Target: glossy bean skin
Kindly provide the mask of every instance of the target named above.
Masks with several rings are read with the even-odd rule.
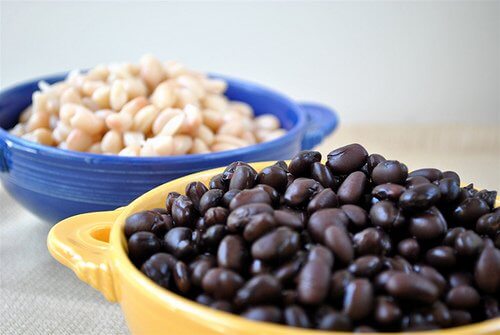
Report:
[[[246,241],[252,242],[256,240],[265,234],[273,230],[277,225],[276,220],[275,222],[274,216],[268,213],[263,213],[252,216],[249,222],[245,227],[243,232],[243,236]]]
[[[302,230],[304,227],[304,220],[302,215],[293,213],[289,211],[283,210],[275,210],[274,213],[274,217],[276,224],[282,226],[286,226],[292,229],[297,230]]]
[[[251,204],[260,203],[271,205],[272,203],[271,199],[269,195],[266,191],[259,189],[255,188],[253,189],[243,190],[234,196],[229,205],[229,210],[233,211],[237,208],[242,206]]]
[[[321,209],[329,208],[338,207],[339,201],[337,196],[331,189],[327,188],[318,193],[314,196],[313,196],[308,205],[307,208],[308,213],[313,213]]]
[[[172,217],[176,226],[184,226],[186,227],[191,226],[195,219],[195,208],[193,202],[186,196],[181,195],[175,199],[172,205]]]
[[[294,254],[300,247],[300,238],[298,234],[286,227],[281,227],[264,235],[254,242],[251,248],[252,257],[266,261],[274,261],[285,260]]]
[[[217,253],[217,257],[218,265],[222,267],[229,269],[240,272],[245,265],[247,256],[247,252],[244,241],[240,236],[232,235],[226,235],[222,240],[219,245]]]
[[[397,201],[401,195],[405,190],[406,189],[402,186],[398,184],[392,183],[384,183],[378,185],[374,187],[371,193],[373,197],[377,198],[379,200],[386,200]]]
[[[430,240],[438,238],[446,233],[447,228],[447,224],[444,218],[438,209],[433,207],[428,210],[424,212],[415,215],[410,218],[409,223],[409,232],[415,237],[419,240]]]
[[[385,286],[386,290],[393,296],[401,299],[405,299],[415,301],[419,301],[427,303],[435,302],[438,297],[439,292],[437,287],[434,283],[422,276],[416,274],[396,273],[390,277]]]
[[[244,281],[242,277],[237,273],[227,269],[219,268],[211,268],[205,275],[202,281],[202,286],[204,290],[216,299],[225,300],[231,300],[235,295],[240,288],[244,285]]]
[[[357,258],[348,268],[348,269],[354,276],[359,277],[372,277],[382,270],[383,266],[383,262],[379,257],[372,255],[368,255]]]
[[[476,223],[479,218],[490,211],[489,207],[485,201],[481,199],[477,198],[466,198],[453,212],[453,219],[462,226],[471,226]]]
[[[279,298],[281,293],[281,284],[275,277],[268,274],[256,275],[246,283],[243,287],[239,289],[235,297],[235,303],[239,306],[256,305],[270,303]]]
[[[474,308],[479,305],[480,301],[480,297],[477,291],[473,287],[465,285],[461,285],[451,289],[447,294],[446,298],[446,302],[449,307],[455,309],[470,309]]]
[[[434,182],[434,184],[438,186],[441,195],[440,200],[443,203],[449,204],[455,202],[458,198],[460,194],[460,185],[455,178],[444,178]]]
[[[281,322],[282,318],[282,311],[278,307],[266,305],[264,306],[252,307],[242,312],[241,316],[248,319],[256,321],[272,322],[277,323]]]
[[[482,251],[484,247],[484,243],[483,239],[472,230],[468,230],[459,234],[455,240],[454,247],[455,250],[458,255],[471,257],[477,255]]]
[[[145,262],[141,265],[141,271],[149,278],[159,285],[163,287],[168,289],[170,285],[172,278],[172,274],[173,270],[170,265],[170,255],[163,253],[157,253],[152,256]]]
[[[336,208],[331,209],[325,209],[319,210],[315,212],[310,216],[307,228],[312,237],[317,241],[321,243],[324,239],[324,233],[328,227],[334,225],[346,228],[349,222],[349,220],[347,216],[343,210]]]
[[[199,212],[200,212],[200,200],[204,194],[204,193],[208,191],[207,187],[202,183],[200,182],[190,182],[186,187],[185,192],[186,196],[188,196],[193,204],[194,208]]]
[[[212,189],[219,189],[224,191],[227,190],[227,186],[222,174],[218,174],[214,176],[213,176],[210,181],[209,184],[209,188]]]
[[[344,175],[351,173],[357,170],[363,166],[366,162],[368,155],[367,151],[359,144],[352,144],[337,149],[329,153],[327,157],[327,165],[333,173],[337,174]]]
[[[221,201],[220,202],[221,206],[226,207],[224,208],[229,208],[230,203],[235,196],[242,191],[237,189],[231,189],[233,190],[228,190],[222,197]]]
[[[191,280],[193,284],[197,286],[201,286],[203,278],[208,271],[216,266],[216,259],[212,256],[204,256],[200,256],[189,265],[191,276]]]
[[[327,247],[335,254],[335,257],[343,263],[346,264],[350,263],[354,257],[354,248],[351,239],[348,234],[346,230],[340,227],[336,226],[331,226],[326,229],[324,237],[324,242]]]
[[[254,184],[257,176],[256,171],[252,168],[245,165],[240,166],[236,167],[231,177],[229,185],[229,189],[237,189],[242,190],[252,188]]]
[[[426,262],[436,268],[443,269],[451,268],[455,266],[457,262],[456,254],[454,249],[450,247],[445,246],[436,247],[431,249],[427,251],[426,256]]]
[[[268,185],[280,192],[283,192],[286,188],[288,179],[286,171],[282,168],[278,166],[273,165],[265,168],[259,173],[257,177],[257,183],[262,184]]]
[[[168,229],[171,228],[171,222],[166,222],[165,217],[158,213],[153,211],[142,211],[129,216],[126,220],[124,229],[125,235],[128,238],[133,234],[140,231],[152,232],[154,234],[159,237],[163,236]]]
[[[409,173],[409,177],[413,177],[418,176],[424,177],[430,181],[431,182],[442,179],[443,175],[441,171],[437,169],[433,168],[421,168],[423,169],[418,169],[413,171]]]
[[[165,250],[180,259],[188,257],[195,253],[195,246],[192,241],[192,237],[193,231],[186,227],[175,227],[166,234],[164,238],[164,246]]]
[[[389,183],[398,184],[404,184],[405,181],[408,175],[408,169],[406,165],[394,160],[386,160],[376,165],[371,173],[372,181],[377,185]]]
[[[377,298],[375,309],[375,319],[379,324],[386,325],[391,325],[396,323],[401,320],[403,313],[401,309],[397,304],[391,297],[382,296]]]
[[[250,221],[252,216],[263,213],[267,213],[272,214],[273,210],[271,206],[267,204],[261,203],[255,203],[241,206],[231,212],[227,220],[227,229],[232,232],[236,232],[242,229]]]
[[[283,315],[285,322],[289,326],[294,327],[307,328],[311,328],[311,323],[307,314],[301,306],[297,305],[290,305],[284,309]]]
[[[412,238],[408,238],[399,242],[398,247],[398,252],[404,257],[410,261],[416,261],[419,257],[421,248],[417,240]]]
[[[268,195],[271,200],[271,204],[274,208],[275,207],[279,206],[280,200],[280,195],[277,190],[272,187],[268,185],[263,184],[259,184],[254,186],[256,187],[254,188],[265,191]]]
[[[224,194],[223,190],[217,189],[210,189],[201,196],[199,203],[199,211],[201,215],[204,215],[208,209],[219,206],[219,205]]]
[[[316,194],[323,190],[323,188],[320,183],[312,179],[304,178],[296,178],[292,183],[286,190],[284,195],[285,203],[292,207],[299,207],[303,205],[312,198]]]
[[[175,266],[172,272],[173,272],[173,276],[174,282],[177,288],[181,293],[185,293],[189,292],[191,286],[191,282],[189,276],[188,268],[186,264],[181,261],[177,261],[179,262],[176,262]]]
[[[319,182],[324,188],[329,188],[333,190],[337,190],[340,185],[340,178],[332,173],[328,167],[319,162],[312,163],[310,177],[315,180]]]
[[[344,307],[343,312],[351,318],[351,320],[358,320],[362,319],[367,316],[372,312],[374,301],[374,293],[372,285],[369,280],[363,279],[355,279],[348,284],[345,292],[344,301]]]
[[[500,287],[500,250],[496,249],[491,245],[487,245],[483,250],[480,255],[475,265],[474,274],[475,282],[478,287],[483,291],[487,293],[493,293],[498,291]]]
[[[373,224],[387,230],[394,228],[399,228],[405,224],[406,220],[401,210],[392,202],[388,200],[383,200],[373,205],[370,211],[369,216]]]
[[[161,250],[161,243],[159,239],[151,232],[140,231],[135,233],[129,238],[128,243],[128,254],[130,258],[135,264],[140,265],[150,257]]]
[[[165,203],[165,208],[168,213],[171,213],[171,209],[174,201],[176,198],[180,196],[180,194],[176,192],[171,192],[167,195]]]
[[[222,207],[211,207],[207,210],[206,210],[203,218],[205,223],[206,228],[210,227],[216,224],[220,224],[225,225],[227,221],[227,218],[229,214],[229,212],[226,208]]]
[[[417,211],[427,209],[435,204],[439,201],[441,197],[441,193],[439,187],[433,184],[429,183],[429,184],[418,185],[402,193],[399,199],[399,206],[403,209],[409,211]]]
[[[317,162],[321,162],[321,153],[316,151],[306,150],[300,152],[293,157],[289,164],[288,169],[290,173],[297,177],[309,177],[311,172],[312,165]]]
[[[331,269],[321,261],[312,261],[305,264],[300,273],[298,281],[298,297],[300,302],[307,305],[316,305],[325,300],[329,292]]]
[[[361,171],[357,171],[352,173],[343,181],[338,190],[337,193],[339,199],[342,204],[356,204],[359,200],[365,189],[367,184],[367,178],[365,174]]]
[[[378,164],[383,162],[387,160],[381,155],[379,154],[370,154],[367,159],[366,166],[367,173],[371,175],[373,170]]]
[[[360,255],[366,255],[370,254],[379,255],[384,255],[390,252],[392,248],[390,241],[386,234],[381,230],[374,228],[367,228],[354,235],[353,239],[353,243],[356,253]]]

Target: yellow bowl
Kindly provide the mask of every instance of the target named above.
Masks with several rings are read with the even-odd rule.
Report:
[[[150,191],[137,199],[129,205],[112,211],[83,214],[69,218],[60,222],[52,228],[48,236],[48,248],[53,257],[74,271],[79,278],[101,292],[109,301],[120,303],[129,328],[133,334],[220,335],[302,335],[351,334],[347,333],[306,330],[268,323],[250,321],[238,316],[212,309],[182,297],[157,285],[144,275],[128,260],[126,240],[123,231],[126,218],[135,212],[164,206],[166,195],[173,191],[182,193],[190,181],[201,181],[207,184],[212,176],[222,172],[224,167],[194,174],[169,182]],[[447,335],[463,335],[500,334],[500,318],[471,325],[443,330],[438,334]],[[272,164],[270,161],[252,164],[255,169],[259,170]],[[429,334],[427,331],[413,334]]]

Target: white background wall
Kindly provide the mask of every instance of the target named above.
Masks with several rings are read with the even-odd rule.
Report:
[[[68,69],[88,67],[101,62],[138,59],[144,52],[151,52],[164,59],[178,59],[195,68],[228,74],[257,81],[280,90],[297,99],[318,101],[332,105],[339,111],[344,123],[364,121],[377,122],[443,122],[500,123],[500,1],[480,2],[338,2],[250,3],[246,2],[188,3],[130,3],[2,2],[0,22],[1,35],[1,87],[36,76]]]

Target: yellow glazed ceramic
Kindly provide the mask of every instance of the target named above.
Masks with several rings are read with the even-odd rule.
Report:
[[[152,190],[125,207],[113,211],[84,214],[72,217],[62,221],[52,228],[48,237],[48,250],[57,260],[74,271],[79,278],[101,292],[110,302],[118,302],[121,306],[132,334],[211,335],[304,335],[349,334],[347,333],[305,330],[267,323],[254,322],[231,314],[214,310],[170,292],[157,285],[140,272],[128,259],[126,241],[123,232],[125,220],[128,216],[138,211],[160,207],[164,207],[164,203],[167,193],[174,191],[182,193],[190,181],[201,181],[207,184],[212,176],[222,172],[225,168],[219,168],[190,175],[167,183]],[[500,334],[500,318],[468,326],[439,331],[443,335],[461,335]],[[272,164],[268,162],[251,164],[257,171]],[[411,333],[415,335],[429,333]],[[497,206],[500,201],[497,197]]]

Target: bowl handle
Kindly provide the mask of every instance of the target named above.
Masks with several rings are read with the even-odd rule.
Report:
[[[124,208],[119,208],[113,211],[98,212],[83,214],[68,218],[58,223],[50,230],[47,241],[48,250],[54,258],[67,267],[74,271],[77,277],[102,293],[106,299],[112,302],[117,300],[113,283],[113,277],[111,272],[109,254],[110,250],[109,235],[112,226],[115,220]]]
[[[302,149],[307,150],[311,149],[322,142],[325,137],[332,133],[338,124],[338,119],[336,111],[329,107],[315,103],[303,102],[298,104],[305,113],[307,118],[306,123],[306,130],[302,142]]]

